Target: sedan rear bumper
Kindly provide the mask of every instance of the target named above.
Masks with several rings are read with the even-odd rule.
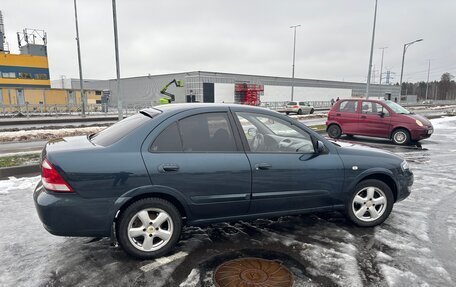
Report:
[[[111,209],[115,201],[109,198],[97,199],[92,198],[88,199],[83,198],[75,193],[56,193],[48,191],[44,188],[40,182],[36,187],[33,196],[37,212],[39,217],[42,222],[45,229],[52,234],[62,236],[76,236],[99,237],[105,237],[110,236],[112,221],[111,214]]]

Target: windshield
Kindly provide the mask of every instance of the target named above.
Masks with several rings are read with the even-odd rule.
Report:
[[[410,112],[408,110],[396,103],[391,101],[385,101],[385,102],[388,106],[389,107],[396,113],[401,114],[410,114]]]
[[[297,105],[297,102],[288,102],[287,105]]]

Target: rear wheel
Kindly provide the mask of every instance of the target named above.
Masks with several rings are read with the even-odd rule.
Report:
[[[334,139],[340,138],[340,137],[342,133],[341,129],[337,124],[333,124],[329,126],[327,130],[328,135],[332,138],[336,138]]]
[[[398,129],[394,131],[392,135],[392,139],[395,144],[402,145],[406,145],[410,143],[410,133],[405,129]]]
[[[303,113],[301,109],[299,109],[297,113],[298,115],[302,115]]]
[[[286,115],[289,115],[289,112],[286,112]]]
[[[357,185],[350,199],[346,205],[346,213],[349,219],[358,226],[367,227],[375,226],[384,222],[391,212],[394,202],[394,197],[392,192],[388,185],[381,181],[373,179],[369,179],[361,182]]]
[[[116,229],[118,242],[127,253],[135,257],[142,259],[150,259],[162,256],[169,252],[177,242],[180,236],[182,226],[182,222],[180,214],[173,204],[160,198],[145,198],[132,203],[121,215]]]

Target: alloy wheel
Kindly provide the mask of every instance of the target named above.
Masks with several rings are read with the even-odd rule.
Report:
[[[385,211],[387,206],[387,198],[384,192],[380,189],[376,187],[371,186],[362,188],[360,191],[359,190],[353,199],[352,204],[352,209],[353,213],[358,219],[362,221],[367,222],[373,221],[381,217]]]
[[[154,208],[147,208],[149,209],[144,209],[136,213],[129,222],[128,227],[128,238],[132,245],[139,250],[149,252],[158,250],[165,246],[170,240],[172,236],[174,227],[173,221],[170,215],[162,209]]]

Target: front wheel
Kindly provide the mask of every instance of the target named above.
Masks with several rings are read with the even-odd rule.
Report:
[[[182,226],[181,216],[175,206],[169,202],[160,198],[145,198],[132,203],[121,215],[116,229],[118,241],[120,245],[129,255],[142,259],[150,259],[164,255],[172,249],[179,239]]]
[[[392,135],[392,139],[395,144],[402,145],[406,145],[410,143],[410,133],[405,129],[398,129],[394,131]]]
[[[388,185],[381,181],[373,179],[369,179],[361,182],[357,185],[350,199],[346,205],[346,213],[349,219],[358,226],[365,227],[370,227],[378,225],[385,221],[391,212],[394,202],[393,194]]]
[[[298,115],[302,115],[303,113],[301,109],[299,109],[297,113]]]
[[[310,112],[310,114],[313,114],[314,113],[314,109],[311,109]]]

